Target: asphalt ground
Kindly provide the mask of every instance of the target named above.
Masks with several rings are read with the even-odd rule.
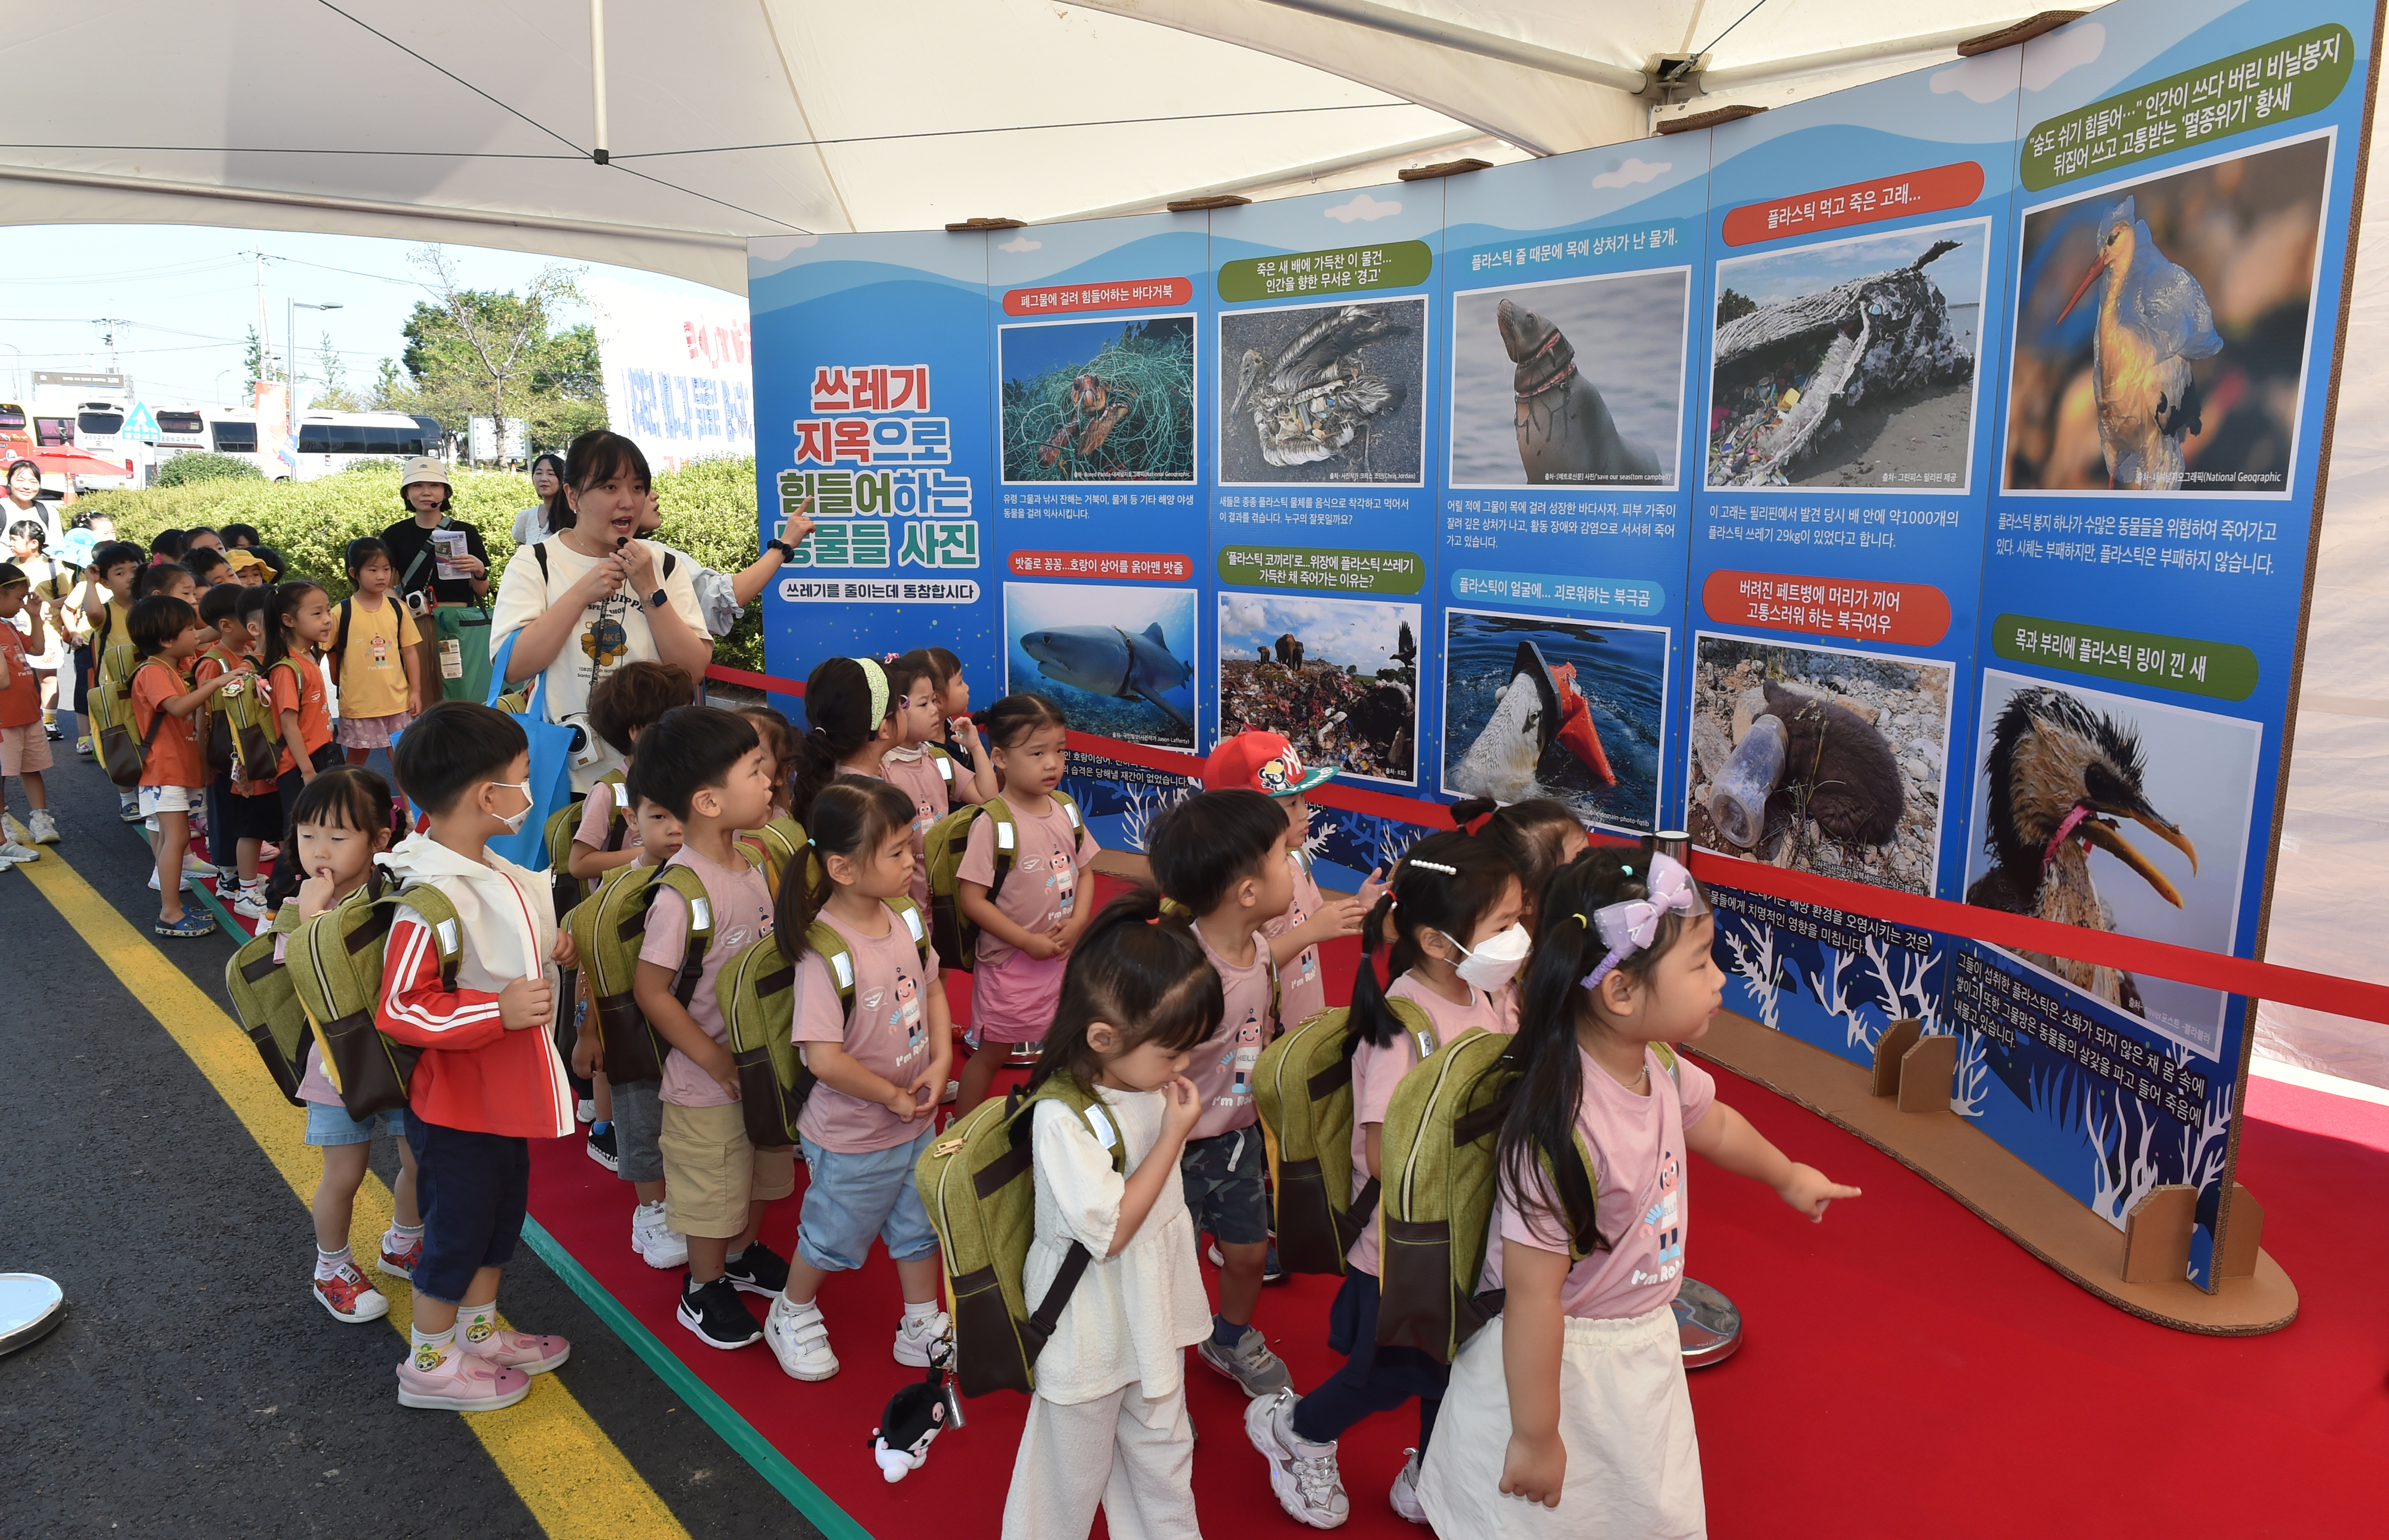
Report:
[[[91,763],[66,754],[45,779],[63,838],[35,867],[0,872],[0,1268],[56,1279],[68,1299],[63,1324],[44,1341],[0,1361],[0,1536],[170,1533],[180,1535],[679,1535],[819,1534],[525,1245],[507,1269],[499,1305],[512,1323],[570,1338],[573,1358],[552,1378],[564,1393],[477,1418],[401,1408],[391,1378],[404,1343],[388,1320],[352,1326],[333,1320],[311,1295],[313,1152],[294,1149],[305,1114],[281,1101],[244,1038],[231,1038],[173,976],[176,972],[222,1009],[230,937],[152,942],[147,846],[117,816],[115,793]],[[359,1206],[358,1254],[398,1171],[394,1145],[379,1139]],[[80,889],[78,877],[133,928],[128,936]],[[405,1285],[371,1275],[404,1316]],[[22,786],[10,784],[10,810],[22,820]]]

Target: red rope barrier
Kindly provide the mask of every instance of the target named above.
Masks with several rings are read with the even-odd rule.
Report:
[[[1890,890],[1695,849],[1689,865],[1703,882],[1955,935],[2014,950],[2037,952],[2369,1021],[2389,1024],[2389,987],[2109,932],[2063,925],[2032,917]],[[1319,805],[1440,829],[1451,826],[1449,806],[1330,782],[1307,795]],[[1205,762],[1196,756],[1070,731],[1067,745],[1079,752],[1199,781]],[[802,696],[801,682],[716,666],[707,668],[708,677],[766,691]]]

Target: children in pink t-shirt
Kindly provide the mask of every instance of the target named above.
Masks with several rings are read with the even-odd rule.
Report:
[[[979,929],[971,998],[972,1028],[978,1044],[961,1072],[956,1117],[966,1115],[982,1099],[1013,1044],[1041,1041],[1053,1018],[1069,948],[1085,927],[1092,905],[1081,901],[1082,872],[1098,850],[1071,801],[1058,792],[1066,763],[1067,727],[1057,707],[1040,694],[1016,694],[996,702],[985,719],[995,765],[1004,783],[999,800],[1008,816],[1016,846],[1004,863],[992,813],[974,821],[958,873],[961,915]]]
[[[845,775],[815,795],[809,827],[830,890],[817,913],[800,884],[784,889],[778,933],[783,954],[798,959],[793,1038],[816,1083],[806,1101],[798,1129],[810,1176],[787,1284],[767,1317],[764,1333],[786,1373],[799,1381],[820,1381],[838,1371],[817,1295],[828,1274],[862,1267],[875,1236],[895,1263],[905,1304],[892,1349],[897,1362],[920,1368],[951,1355],[951,1326],[939,1302],[939,1242],[915,1184],[914,1168],[931,1138],[951,1058],[951,1031],[924,915],[906,900],[912,864],[909,800],[886,782]],[[816,922],[829,926],[844,948],[851,987],[841,991],[839,975],[809,935]]]
[[[914,864],[910,895],[914,903],[926,909],[929,898],[924,844],[927,831],[956,804],[980,802],[975,773],[929,742],[945,725],[938,698],[936,679],[924,652],[906,654],[888,668],[889,686],[896,702],[897,738],[880,761],[879,775],[906,795],[915,808],[911,822]]]
[[[1700,1463],[1672,1303],[1681,1279],[1688,1217],[1687,1155],[1769,1183],[1795,1210],[1820,1220],[1830,1203],[1859,1194],[1786,1157],[1715,1095],[1711,1077],[1667,1047],[1700,1037],[1721,999],[1708,907],[1689,872],[1672,858],[1634,848],[1590,850],[1552,877],[1541,898],[1542,931],[1522,999],[1515,1098],[1497,1140],[1497,1227],[1503,1314],[1470,1338],[1452,1361],[1440,1433],[1427,1448],[1418,1490],[1424,1514],[1440,1534],[1502,1537],[1556,1533],[1692,1536],[1706,1533]],[[1592,1156],[1586,1185],[1547,1183],[1539,1161],[1578,1162],[1578,1137]],[[1564,1145],[1537,1133],[1557,1126],[1574,1130]]]
[[[1270,1461],[1272,1490],[1290,1515],[1317,1528],[1342,1523],[1349,1507],[1336,1463],[1336,1441],[1363,1419],[1418,1398],[1420,1432],[1388,1495],[1402,1517],[1418,1522],[1418,1453],[1429,1446],[1445,1387],[1445,1367],[1420,1349],[1378,1346],[1379,1236],[1374,1215],[1383,1128],[1397,1084],[1428,1052],[1448,1045],[1470,1028],[1501,1029],[1491,996],[1523,962],[1520,884],[1491,846],[1455,831],[1426,836],[1409,848],[1362,928],[1362,960],[1355,976],[1348,1025],[1351,1037],[1353,1216],[1362,1227],[1348,1254],[1346,1277],[1329,1314],[1328,1345],[1348,1356],[1345,1364],[1305,1396],[1288,1390],[1247,1407],[1247,1436]],[[1424,1012],[1432,1032],[1426,1046],[1390,1006],[1406,999]],[[1393,983],[1381,993],[1376,983],[1375,954],[1389,946]]]

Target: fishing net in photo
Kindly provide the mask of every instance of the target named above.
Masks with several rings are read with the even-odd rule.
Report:
[[[1003,410],[1004,478],[1008,481],[1189,480],[1193,477],[1193,342],[1191,327],[1182,317],[1131,324],[1082,363],[1060,365],[1035,376],[1004,382]]]

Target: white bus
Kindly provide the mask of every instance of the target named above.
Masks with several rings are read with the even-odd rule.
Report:
[[[442,447],[441,437],[414,416],[390,412],[356,413],[306,412],[300,418],[296,469],[282,463],[277,447],[261,446],[260,464],[271,478],[310,480],[348,470],[361,460],[398,460],[421,455],[438,456]]]

